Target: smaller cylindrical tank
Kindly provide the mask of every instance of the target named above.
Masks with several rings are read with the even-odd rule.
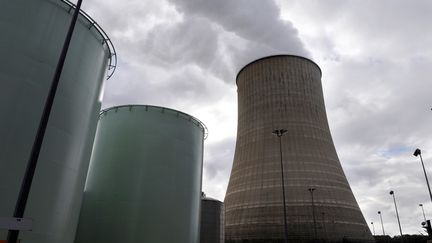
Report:
[[[96,134],[95,141],[85,188],[84,196],[75,243],[110,242],[133,243],[138,242],[161,243],[197,243],[199,239],[199,224],[203,147],[203,142],[206,131],[205,126],[197,119],[182,112],[162,107],[135,105],[128,105],[106,109],[101,113]]]
[[[206,196],[203,192],[202,194],[201,208],[200,243],[224,243],[224,219],[223,202]]]

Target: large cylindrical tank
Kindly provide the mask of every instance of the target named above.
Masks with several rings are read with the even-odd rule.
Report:
[[[51,114],[38,162],[24,217],[33,219],[33,230],[28,232],[22,231],[19,236],[21,243],[68,243],[73,242],[75,234],[92,145],[100,107],[99,97],[103,81],[106,77],[107,66],[113,59],[113,49],[110,42],[106,41],[107,37],[95,22],[82,12],[77,22]],[[48,92],[72,16],[73,6],[68,2],[57,0],[15,0],[0,2],[0,57],[0,108],[0,217],[12,217],[26,166]],[[7,230],[0,230],[0,240],[4,240],[7,234]]]
[[[206,197],[204,193],[201,202],[201,213],[200,236],[200,243],[224,243],[224,209],[223,202],[209,197]]]
[[[77,233],[75,243],[102,242],[112,242],[133,243],[137,242],[178,243],[197,243],[199,239],[199,225],[203,148],[203,141],[206,129],[203,124],[193,117],[182,112],[162,107],[129,105],[110,108],[101,113],[96,134]]]
[[[293,243],[326,241],[339,242],[346,240],[357,242],[374,242],[372,236],[343,171],[334,146],[327,119],[321,83],[321,69],[312,61],[303,57],[288,55],[280,55],[262,58],[247,64],[237,75],[238,99],[238,129],[234,160],[225,199],[225,234],[227,242],[284,242],[286,228],[288,241]],[[287,130],[282,136],[275,136],[275,130]],[[284,207],[286,207],[286,218],[284,218]]]

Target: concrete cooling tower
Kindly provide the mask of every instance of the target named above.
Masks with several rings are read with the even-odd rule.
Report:
[[[286,234],[288,242],[317,242],[322,239],[328,242],[374,242],[373,238],[351,190],[338,158],[331,136],[327,120],[321,83],[321,69],[313,62],[305,58],[291,55],[280,55],[267,57],[251,62],[242,69],[237,76],[238,96],[238,128],[235,155],[229,183],[225,199],[225,230],[226,242],[284,242]],[[275,129],[287,131],[280,137],[274,134]],[[285,193],[286,227],[284,221],[284,195]]]

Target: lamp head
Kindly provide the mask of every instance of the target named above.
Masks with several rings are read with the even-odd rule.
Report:
[[[392,189],[389,193],[391,194],[389,195],[393,195],[394,193],[394,191]]]
[[[381,214],[381,211],[378,211],[378,214]]]
[[[413,155],[417,157],[419,155],[421,155],[421,150],[418,148],[415,150]]]
[[[288,131],[285,129],[276,129],[272,131],[272,133],[278,136],[279,137],[280,137],[286,132]]]
[[[420,207],[424,206],[422,205],[424,204],[419,204]]]

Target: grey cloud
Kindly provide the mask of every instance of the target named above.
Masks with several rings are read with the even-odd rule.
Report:
[[[163,20],[161,17],[174,14],[175,10],[169,7],[164,0],[154,1],[129,0],[126,2],[120,2],[116,0],[89,0],[87,1],[83,1],[83,9],[94,18],[113,39],[113,42],[117,43],[124,41],[124,38],[143,38],[139,35],[145,34],[145,30],[150,27]],[[127,32],[131,32],[129,37],[124,34]]]
[[[208,66],[211,60],[215,59],[215,55],[217,52],[217,33],[214,27],[205,19],[192,17],[194,18],[186,18],[179,23],[167,26],[165,25],[157,26],[149,32],[149,36],[145,41],[142,48],[149,51],[152,59],[163,65],[164,64],[172,65],[172,63],[183,64],[192,62],[196,62],[204,66]]]
[[[392,188],[397,192],[404,232],[418,233],[421,213],[417,203],[424,202],[426,213],[432,212],[418,159],[410,155],[415,147],[422,148],[428,172],[432,158],[431,124],[432,112],[430,69],[432,65],[432,49],[428,47],[432,40],[432,33],[427,31],[432,20],[430,1],[360,1],[329,0],[325,1],[280,0],[290,21],[284,21],[279,18],[279,9],[274,1],[246,0],[206,0],[130,1],[126,4],[111,0],[87,0],[84,6],[110,35],[118,51],[120,63],[116,74],[107,84],[103,106],[130,103],[155,104],[183,110],[192,114],[195,109],[214,111],[217,126],[209,127],[210,131],[219,131],[224,125],[235,123],[235,119],[228,120],[225,111],[231,108],[216,106],[226,94],[234,96],[236,70],[253,60],[266,55],[285,53],[313,56],[323,70],[323,87],[331,130],[342,164],[367,221],[378,219],[376,212],[382,210],[387,232],[393,234],[398,233],[392,202],[388,192]],[[205,174],[204,188],[210,196],[222,199],[224,195],[234,152],[234,134],[226,134],[225,140],[217,141],[210,139],[206,141]],[[311,55],[305,49],[302,42],[306,43]],[[401,147],[407,150],[398,152]]]
[[[404,222],[405,232],[417,233],[419,226],[418,210],[415,217],[411,216],[419,203],[428,201],[426,187],[418,159],[412,156],[415,147],[426,147],[431,146],[426,131],[430,131],[430,116],[428,104],[430,104],[430,83],[425,72],[425,63],[431,64],[431,60],[422,60],[422,65],[413,60],[408,58],[404,60],[383,60],[379,65],[366,59],[362,63],[346,61],[342,63],[337,76],[332,76],[337,89],[329,91],[328,96],[334,95],[329,99],[328,114],[336,146],[348,177],[358,199],[363,202],[366,207],[363,211],[367,220],[376,218],[376,212],[384,207],[390,208],[386,215],[393,213],[392,200],[387,196],[389,189],[398,190],[400,212]],[[388,231],[395,235],[398,231],[395,225],[388,223]],[[364,198],[369,198],[378,201],[369,201]],[[381,200],[381,195],[386,195]],[[396,151],[402,148],[401,152]]]
[[[419,233],[422,216],[418,203],[425,203],[425,210],[430,210],[431,206],[419,160],[411,155],[417,146],[428,150],[423,151],[429,160],[432,156],[430,136],[432,112],[430,111],[431,97],[430,67],[432,63],[430,48],[425,48],[432,38],[432,34],[424,31],[432,17],[424,11],[431,8],[430,1],[420,1],[415,4],[408,1],[370,1],[352,2],[339,0],[322,2],[314,1],[284,1],[291,7],[286,9],[290,13],[314,28],[311,36],[303,36],[317,61],[323,70],[323,83],[330,126],[339,156],[350,183],[367,221],[379,222],[377,211],[382,210],[387,234],[398,234],[397,224],[394,214],[393,202],[388,192],[391,188],[396,191],[404,233]],[[293,23],[301,29],[302,23],[293,18]],[[432,168],[426,164],[429,176]]]
[[[298,33],[291,23],[280,19],[280,11],[274,1],[244,0],[237,1],[223,0],[219,1],[187,0],[171,0],[178,8],[182,12],[186,14],[202,16],[218,24],[227,31],[235,34],[251,43],[256,43],[253,47],[261,47],[277,51],[278,53],[299,54],[297,55],[309,56],[302,43],[298,37]],[[248,48],[243,51],[254,53],[261,49]],[[244,65],[253,60],[242,60],[236,62]],[[237,65],[236,69],[241,68]],[[238,58],[234,55],[233,58]]]
[[[337,124],[338,128],[333,130],[334,134],[346,144],[361,143],[370,145],[378,143],[385,146],[401,142],[413,141],[421,137],[422,130],[428,128],[427,116],[427,105],[430,99],[428,93],[428,78],[422,70],[427,70],[426,68],[408,61],[402,63],[385,61],[378,65],[366,61],[361,63],[346,61],[338,76],[334,76],[332,81],[340,87],[328,101],[328,110],[337,110],[336,114],[329,111],[330,126]],[[424,64],[423,65],[432,64],[432,59]],[[387,124],[390,119],[391,124]]]
[[[388,208],[385,215],[393,215],[392,201],[387,194],[390,189],[398,191],[398,200],[401,217],[406,232],[416,233],[420,227],[420,213],[417,203],[428,202],[426,187],[418,159],[412,156],[415,147],[426,147],[431,146],[425,131],[430,131],[429,97],[430,83],[425,72],[425,63],[431,64],[431,60],[422,60],[422,65],[413,60],[408,58],[402,61],[396,60],[383,60],[378,64],[369,60],[359,62],[345,61],[338,70],[339,74],[333,77],[332,82],[339,87],[335,90],[329,91],[335,95],[329,100],[329,118],[334,138],[341,160],[354,191],[366,207],[363,212],[367,220],[377,218],[376,211]],[[398,230],[392,217],[392,224],[388,221],[386,227],[389,233],[396,234]],[[377,201],[367,201],[365,197],[372,199]],[[402,152],[397,152],[399,148],[404,148]]]
[[[284,21],[279,18],[279,7],[272,1],[167,1],[132,1],[127,4],[117,4],[115,8],[111,7],[116,3],[111,1],[105,2],[98,0],[89,1],[87,8],[96,18],[101,17],[102,21],[98,21],[115,37],[114,42],[118,50],[119,58],[130,65],[155,65],[166,69],[170,69],[188,64],[194,64],[220,80],[233,85],[236,73],[240,68],[249,62],[262,56],[285,53],[309,56],[298,37],[297,31],[290,22]],[[106,15],[111,16],[110,18],[102,18]]]
[[[131,66],[125,65],[122,67],[129,71],[121,73],[120,81],[108,81],[106,89],[104,100],[104,107],[121,104],[137,103],[138,104],[149,104],[162,106],[166,106],[176,109],[183,109],[192,107],[211,104],[221,98],[220,92],[226,89],[226,84],[219,82],[213,77],[207,77],[206,73],[202,72],[194,66],[187,66],[180,68],[173,68],[168,72],[157,67],[147,66]],[[155,76],[158,72],[161,74]]]
[[[206,160],[204,164],[206,174],[208,179],[213,179],[218,173],[229,174],[231,167],[233,156],[235,144],[235,139],[231,137],[215,143],[207,145],[208,152],[207,150],[207,156]]]
[[[211,144],[206,145],[206,150],[204,166],[204,177],[203,190],[210,196],[217,197],[215,198],[223,199],[225,195],[224,195],[228,181],[227,179],[231,171],[231,167],[233,158],[235,143],[235,138],[231,137]]]
[[[429,12],[432,7],[432,2],[425,0],[421,0],[414,3],[410,1],[400,0],[386,0],[377,2],[372,0],[360,1],[345,1],[341,0],[321,1],[311,1],[289,0],[282,3],[286,8],[295,11],[299,9],[303,10],[307,10],[307,14],[311,16],[308,20],[314,21],[314,26],[326,33],[333,33],[333,39],[336,32],[339,35],[351,38],[357,44],[361,44],[356,48],[362,48],[364,53],[372,53],[376,56],[398,58],[420,52],[431,54],[431,50],[424,49],[432,39],[432,33],[426,31],[425,23],[431,23],[432,17]],[[391,48],[397,45],[397,48]]]

